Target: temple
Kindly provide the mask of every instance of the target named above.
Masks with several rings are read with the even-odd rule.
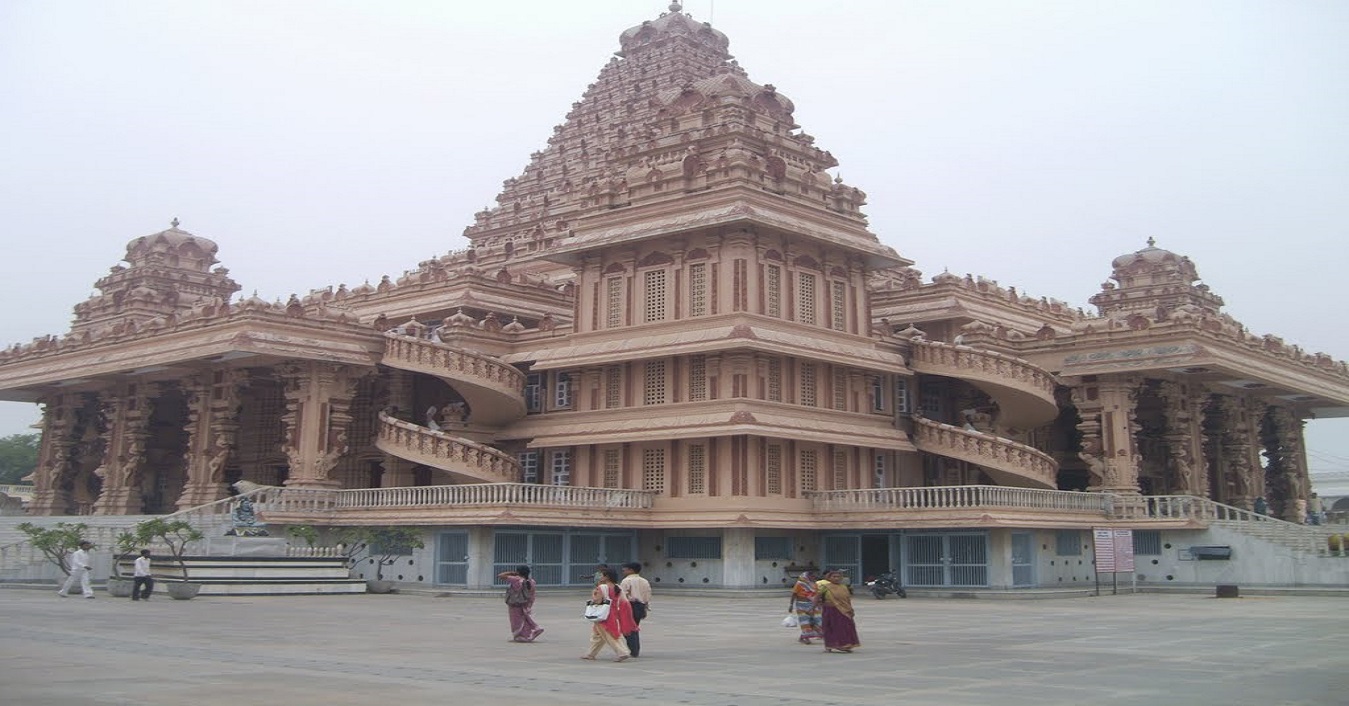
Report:
[[[1110,262],[1090,313],[977,276],[922,273],[868,229],[864,192],[829,173],[838,162],[795,123],[793,102],[771,84],[754,82],[728,52],[728,37],[672,4],[668,12],[621,33],[619,50],[524,169],[464,231],[469,246],[372,285],[330,287],[281,303],[241,297],[212,240],[173,227],[136,239],[75,312],[70,332],[0,351],[0,399],[36,402],[43,408],[41,453],[29,515],[164,515],[224,501],[241,480],[268,526],[411,525],[423,530],[426,543],[398,573],[402,582],[450,586],[490,586],[500,568],[528,561],[541,584],[581,583],[597,562],[642,561],[653,583],[734,588],[780,586],[792,570],[826,563],[865,576],[898,566],[908,586],[1034,587],[1089,581],[1081,556],[1093,527],[1116,527],[1184,543],[1265,503],[1271,525],[1303,524],[1310,495],[1303,420],[1349,414],[1349,370],[1345,363],[1248,330],[1229,315],[1188,258],[1149,243]]]

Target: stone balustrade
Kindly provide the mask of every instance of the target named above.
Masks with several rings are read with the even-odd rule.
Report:
[[[385,334],[386,348],[382,362],[392,367],[430,374],[440,377],[471,382],[522,398],[526,375],[513,366],[491,357],[471,352],[426,339],[390,332]]]
[[[912,343],[910,366],[918,372],[988,383],[1021,391],[1037,398],[1053,413],[1058,409],[1055,397],[1056,381],[1050,373],[1023,359],[991,351],[948,343],[914,339]]]
[[[1014,475],[1051,489],[1056,487],[1058,464],[1052,457],[1038,450],[1011,440],[976,431],[971,431],[914,416],[914,444],[922,451],[969,462],[991,470]]]
[[[484,482],[512,483],[519,480],[521,471],[517,459],[511,455],[485,445],[399,420],[381,412],[379,431],[376,446],[381,450],[407,460],[459,474]]]
[[[284,489],[258,508],[264,513],[298,514],[386,508],[442,507],[498,505],[516,506],[520,505],[594,509],[651,509],[654,495],[652,491],[514,483],[473,484],[337,490]]]
[[[1117,497],[1110,494],[982,485],[911,487],[880,488],[813,492],[807,494],[815,511],[846,511],[900,509],[942,510],[997,509],[1050,510],[1060,512],[1079,512],[1099,514],[1103,518],[1111,515]]]

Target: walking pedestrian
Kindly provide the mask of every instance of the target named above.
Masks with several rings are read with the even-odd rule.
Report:
[[[536,595],[536,582],[530,577],[531,569],[526,565],[519,565],[515,571],[501,572],[498,577],[507,581],[505,597],[512,634],[512,642],[532,642],[545,631],[539,627],[532,617],[532,608]]]
[[[84,597],[90,599],[95,598],[90,581],[90,573],[92,569],[92,559],[90,552],[93,546],[89,540],[79,541],[78,549],[70,555],[69,575],[62,588],[58,590],[58,595],[63,598],[68,596],[70,591],[78,581]]]
[[[610,609],[608,618],[591,622],[590,650],[580,658],[586,660],[595,660],[602,647],[608,646],[616,655],[613,661],[620,662],[628,660],[631,656],[625,641],[619,639],[633,629],[631,607],[617,584],[617,575],[611,568],[604,566],[597,572],[600,577],[593,590],[591,600],[593,604],[610,603]]]
[[[131,597],[132,601],[148,600],[153,590],[154,582],[151,571],[150,549],[141,549],[139,557],[133,562],[133,589]]]
[[[641,621],[648,615],[651,596],[650,582],[640,575],[641,564],[636,562],[629,562],[621,565],[623,576],[620,585],[623,595],[628,601],[631,607],[633,620],[633,626],[632,631],[624,635],[624,637],[632,657],[639,657],[641,648],[639,628]]]
[[[857,633],[849,588],[843,582],[843,576],[840,571],[834,570],[826,574],[826,580],[820,587],[820,591],[816,599],[822,606],[822,623],[825,652],[851,653],[855,648],[861,646]]]
[[[822,637],[820,629],[821,620],[819,604],[815,600],[820,589],[814,571],[808,570],[802,572],[792,590],[789,611],[795,615],[800,633],[798,641],[804,644],[810,645],[812,640]]]

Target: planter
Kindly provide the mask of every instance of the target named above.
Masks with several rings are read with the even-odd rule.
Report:
[[[176,600],[189,600],[197,595],[202,587],[200,583],[184,581],[173,581],[163,583],[169,596]]]
[[[127,598],[131,596],[133,592],[134,583],[132,579],[119,577],[112,577],[107,580],[105,587],[110,596],[118,598]]]
[[[397,592],[393,581],[372,579],[366,581],[368,593],[385,594]]]

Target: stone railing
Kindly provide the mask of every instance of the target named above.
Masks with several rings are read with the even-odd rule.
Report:
[[[0,494],[4,494],[25,501],[31,500],[34,492],[34,486],[21,484],[0,484]]]
[[[1015,475],[1030,480],[1047,488],[1056,488],[1058,464],[1051,456],[1031,447],[1013,441],[977,431],[971,431],[914,416],[914,443],[919,450],[969,462],[987,468]]]
[[[1041,511],[1076,512],[1098,514],[1104,519],[1111,514],[1115,496],[1109,494],[981,485],[963,486],[907,487],[828,491],[806,493],[816,511],[853,511],[873,509],[957,510],[966,509],[1020,509]]]
[[[430,340],[390,332],[385,334],[386,346],[382,362],[392,367],[424,373],[444,378],[474,382],[480,386],[492,388],[514,397],[523,398],[525,375],[513,366],[491,357],[470,352]]]
[[[376,445],[380,450],[417,463],[461,474],[486,482],[514,482],[520,479],[520,467],[516,458],[509,454],[482,444],[398,420],[381,411],[379,416],[380,424]]]
[[[651,509],[654,491],[512,483],[476,484],[336,490],[285,488],[257,507],[265,517],[268,513],[298,514],[382,508],[443,507],[497,505],[520,505],[596,509]]]
[[[1012,356],[962,345],[916,339],[911,341],[911,366],[916,372],[934,374],[963,379],[977,380],[1022,390],[1039,398],[1057,409],[1055,396],[1056,382],[1051,374],[1026,360]]]
[[[1328,550],[1327,535],[1335,531],[1322,526],[1302,525],[1200,497],[1182,495],[1178,496],[1120,496],[1115,499],[1115,518],[1129,520],[1155,520],[1170,519],[1191,521],[1205,525],[1216,524],[1296,550],[1314,554],[1325,554]]]

